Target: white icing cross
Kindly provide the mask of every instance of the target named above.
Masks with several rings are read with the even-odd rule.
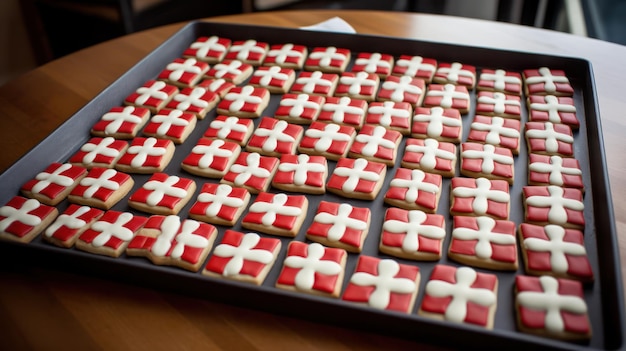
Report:
[[[188,220],[183,221],[182,227],[179,233],[175,238],[176,244],[170,254],[171,257],[175,259],[179,259],[183,257],[184,252],[187,247],[199,249],[205,249],[209,244],[209,240],[204,236],[195,232],[200,228],[200,223],[196,221],[187,219]]]
[[[377,85],[377,81],[370,79],[367,72],[357,72],[354,77],[350,76],[344,76],[340,77],[340,84],[349,85],[348,93],[354,95],[360,94],[363,87],[371,87],[373,90]]]
[[[549,173],[549,184],[554,185],[562,186],[564,183],[564,179],[563,175],[582,175],[582,171],[578,168],[570,167],[563,166],[563,158],[554,154],[553,156],[550,156],[550,163],[538,162],[534,162],[529,165],[529,170],[531,171],[543,173]]]
[[[394,90],[390,97],[392,101],[401,102],[405,99],[404,95],[405,93],[417,95],[422,94],[423,90],[419,87],[413,84],[413,77],[406,75],[400,77],[398,82],[388,80],[383,83],[382,89],[387,90]]]
[[[368,113],[373,114],[380,115],[380,119],[378,122],[381,126],[390,127],[392,124],[392,118],[396,118],[406,120],[408,121],[410,119],[411,115],[409,110],[400,108],[395,108],[395,103],[391,101],[385,101],[380,105],[370,106],[368,109]]]
[[[154,98],[160,100],[164,100],[168,98],[168,94],[161,90],[166,87],[166,83],[162,81],[155,81],[151,86],[147,87],[141,87],[136,90],[136,93],[140,95],[136,98],[135,103],[142,105],[146,103],[150,98]]]
[[[319,60],[319,67],[327,67],[331,66],[332,60],[338,60],[343,61],[347,59],[346,55],[339,52],[337,52],[337,48],[332,46],[327,48],[323,51],[318,51],[312,52],[309,56],[310,59]]]
[[[306,257],[294,256],[287,257],[284,262],[285,266],[300,270],[296,273],[295,280],[295,285],[298,289],[307,290],[312,289],[315,282],[315,278],[316,274],[320,274],[328,276],[338,275],[341,271],[343,269],[339,263],[329,260],[323,260],[322,258],[325,253],[325,247],[317,243],[313,243],[308,246],[307,255]]]
[[[485,259],[490,259],[493,253],[492,244],[503,245],[515,245],[516,241],[515,236],[496,232],[493,231],[496,225],[496,221],[489,217],[482,216],[475,218],[479,229],[476,230],[469,228],[460,227],[453,229],[452,234],[453,238],[465,241],[476,241],[475,251],[478,258]]]
[[[179,229],[181,224],[180,221],[180,217],[175,215],[167,215],[163,221],[160,228],[161,232],[152,246],[151,251],[154,255],[162,257],[166,256]]]
[[[261,167],[260,163],[261,159],[261,155],[257,153],[250,153],[246,158],[245,164],[235,164],[231,166],[231,171],[237,173],[238,173],[234,180],[234,184],[238,186],[242,186],[253,176],[261,178],[267,178],[271,175],[270,171],[266,169]]]
[[[350,135],[346,134],[340,132],[340,126],[336,124],[324,124],[324,130],[312,129],[307,129],[305,133],[306,136],[311,138],[318,139],[314,146],[315,150],[319,152],[326,152],[331,146],[334,141],[343,142],[349,142],[353,139]]]
[[[236,76],[242,74],[242,70],[240,69],[244,64],[240,61],[234,60],[227,63],[220,63],[213,66],[213,70],[215,71],[214,76],[217,78],[222,78],[229,74]]]
[[[551,122],[544,122],[544,130],[538,129],[532,129],[526,131],[526,137],[534,139],[543,139],[545,142],[545,147],[547,152],[554,153],[559,151],[559,141],[570,144],[574,142],[574,138],[571,135],[559,132],[554,129],[554,124]]]
[[[576,107],[572,105],[560,103],[558,100],[558,97],[552,95],[548,95],[544,97],[545,103],[534,102],[530,104],[530,109],[538,111],[548,112],[548,118],[550,122],[557,123],[561,123],[561,117],[559,114],[560,112],[571,113],[576,113]]]
[[[467,303],[471,302],[485,307],[490,306],[496,303],[496,296],[493,291],[482,288],[471,288],[477,277],[477,272],[468,267],[460,267],[455,272],[456,283],[451,283],[441,280],[432,280],[427,283],[426,288],[426,294],[435,297],[451,297],[450,303],[447,307],[444,316],[446,320],[460,323],[464,321],[467,315]]]
[[[279,64],[284,64],[288,58],[297,58],[299,59],[304,56],[304,53],[294,49],[294,44],[286,44],[277,49],[271,49],[268,53],[268,57],[275,57],[275,62]]]
[[[111,179],[117,175],[117,171],[110,169],[106,169],[98,178],[94,178],[90,176],[85,177],[80,181],[80,185],[88,187],[84,190],[83,198],[92,198],[99,189],[104,188],[113,191],[118,190],[120,186],[118,182]]]
[[[495,168],[495,163],[498,163],[506,165],[512,165],[514,162],[513,157],[496,153],[496,149],[494,145],[488,144],[483,145],[483,150],[466,150],[462,151],[462,157],[469,159],[482,159],[481,171],[486,174],[490,174],[494,172]]]
[[[60,228],[64,226],[72,230],[78,229],[83,227],[87,225],[87,222],[79,217],[89,212],[92,209],[88,206],[81,206],[74,212],[70,214],[65,213],[60,215],[55,221],[55,222],[46,229],[45,234],[48,237],[52,237]]]
[[[396,143],[393,141],[385,138],[386,132],[387,134],[387,129],[382,126],[376,126],[373,130],[372,135],[361,133],[356,136],[356,140],[357,142],[365,144],[361,152],[365,156],[374,156],[378,152],[379,148],[392,149],[392,150],[396,148]]]
[[[256,136],[265,137],[266,139],[262,146],[262,150],[271,152],[276,150],[279,142],[288,143],[295,143],[295,138],[284,131],[289,127],[287,121],[280,120],[270,129],[260,127],[256,129],[254,133]]]
[[[406,67],[406,71],[405,71],[404,75],[411,76],[415,76],[421,70],[433,72],[437,69],[434,65],[423,62],[423,58],[420,56],[413,56],[410,60],[404,59],[400,59],[396,62],[396,66]]]
[[[578,211],[584,211],[584,203],[575,199],[570,199],[563,197],[564,193],[564,189],[558,186],[547,186],[549,194],[548,196],[543,196],[539,195],[529,196],[526,200],[527,205],[543,208],[549,207],[548,218],[549,221],[554,224],[566,224],[568,220],[567,210]]]
[[[92,245],[96,247],[101,247],[107,244],[111,237],[115,237],[125,242],[131,240],[134,234],[133,231],[124,226],[133,220],[133,214],[126,212],[122,212],[113,223],[110,223],[102,220],[94,223],[91,227],[91,229],[100,233],[92,240]]]
[[[494,89],[501,91],[505,90],[506,84],[510,84],[521,85],[521,79],[514,76],[510,76],[506,75],[506,71],[501,69],[497,69],[494,73],[481,73],[481,79],[494,82]]]
[[[176,108],[183,111],[188,109],[193,106],[203,109],[209,106],[209,102],[201,98],[206,94],[207,90],[201,87],[196,87],[188,94],[180,93],[174,96],[174,100],[178,102]]]
[[[440,67],[437,72],[445,75],[447,80],[453,82],[457,82],[461,77],[465,77],[470,78],[473,82],[474,77],[474,73],[469,70],[463,69],[463,65],[457,62],[453,62],[450,67]]]
[[[281,72],[282,68],[278,66],[272,66],[266,69],[257,69],[254,73],[254,75],[260,77],[259,84],[263,86],[269,86],[273,80],[277,80],[282,82],[286,81],[289,77],[289,75],[285,73]]]
[[[471,125],[471,129],[479,131],[486,131],[487,133],[485,138],[485,142],[494,145],[499,145],[501,142],[501,137],[516,138],[520,138],[520,132],[514,128],[504,127],[505,119],[501,117],[491,117],[491,124],[474,122]]]
[[[166,67],[166,69],[171,71],[168,77],[169,80],[175,81],[179,81],[182,77],[184,73],[189,73],[197,75],[202,73],[202,69],[197,65],[198,61],[193,58],[187,58],[183,63],[175,62],[169,63]]]
[[[198,202],[211,203],[206,209],[205,212],[206,215],[212,217],[217,216],[223,206],[226,206],[234,208],[238,208],[244,205],[244,201],[239,198],[229,196],[233,192],[233,188],[229,185],[225,184],[219,184],[216,189],[215,194],[207,193],[203,192],[198,195]]]
[[[557,76],[553,75],[549,68],[545,67],[541,67],[538,71],[540,75],[538,76],[526,77],[526,85],[539,84],[544,83],[544,88],[546,92],[551,93],[556,93],[557,89],[556,83],[569,83],[568,77],[562,76]]]
[[[232,102],[229,107],[229,111],[239,111],[243,108],[246,103],[255,104],[261,104],[263,101],[262,97],[254,95],[256,89],[251,86],[245,86],[241,89],[240,93],[232,92],[227,93],[224,99]]]
[[[564,241],[564,239],[566,232],[563,227],[556,225],[548,225],[544,227],[545,232],[549,239],[547,240],[531,237],[524,239],[523,243],[528,251],[529,250],[540,252],[550,252],[550,263],[554,272],[559,273],[566,273],[569,268],[569,264],[567,259],[567,255],[582,256],[586,255],[586,250],[583,245],[573,242]]]
[[[136,168],[143,166],[149,156],[163,156],[167,152],[166,148],[162,147],[157,147],[156,145],[158,141],[156,138],[148,137],[142,145],[134,145],[129,147],[127,151],[130,154],[135,154],[136,156],[132,159],[131,163],[131,167]]]
[[[369,181],[376,182],[380,180],[380,174],[373,171],[369,171],[365,169],[369,163],[365,158],[359,158],[354,160],[353,167],[337,167],[334,171],[335,174],[342,177],[347,177],[342,186],[342,191],[347,192],[353,192],[358,185],[360,180],[364,180]]]
[[[325,212],[317,213],[313,221],[324,224],[332,224],[332,226],[328,229],[327,238],[332,241],[339,241],[343,236],[348,228],[360,231],[367,229],[367,222],[357,219],[349,217],[354,208],[350,205],[346,203],[343,203],[339,205],[336,216],[330,213]]]
[[[433,97],[441,97],[440,106],[445,108],[449,108],[453,107],[454,99],[459,99],[469,101],[469,94],[462,91],[457,91],[455,85],[451,84],[445,84],[442,90],[428,90],[427,95]]]
[[[375,286],[374,290],[368,299],[368,305],[374,308],[380,309],[384,309],[388,307],[390,303],[392,293],[405,294],[413,293],[417,288],[415,282],[406,278],[395,278],[396,274],[400,271],[400,265],[396,262],[390,259],[382,259],[377,265],[378,275],[373,275],[366,272],[355,272],[349,281],[353,284],[361,286]]]
[[[39,225],[41,222],[41,218],[28,212],[35,210],[40,207],[39,201],[32,199],[27,199],[20,208],[16,208],[8,206],[0,207],[0,216],[5,217],[4,219],[0,220],[0,231],[4,232],[12,223],[17,222],[21,223],[25,225],[33,227]]]
[[[208,90],[212,92],[217,93],[220,89],[221,87],[227,83],[228,83],[225,79],[221,78],[215,78],[217,79],[212,80],[208,86],[207,87]]]
[[[210,127],[217,130],[217,136],[223,139],[227,138],[230,133],[233,132],[246,133],[248,129],[245,125],[239,123],[239,118],[231,116],[222,121],[220,120],[214,120],[210,123]]]
[[[197,41],[191,44],[191,49],[197,49],[196,57],[207,57],[210,50],[214,50],[212,51],[222,52],[226,51],[226,47],[223,44],[219,43],[219,37],[215,36],[211,36],[207,40],[203,42],[201,41]]]
[[[233,52],[237,52],[236,58],[240,60],[247,60],[250,55],[257,54],[261,55],[265,54],[266,50],[262,47],[257,45],[257,41],[251,39],[237,45],[233,45],[230,50]]]
[[[88,153],[84,155],[82,162],[85,163],[92,163],[99,154],[106,157],[117,157],[120,152],[119,150],[109,146],[113,144],[117,140],[112,137],[104,137],[98,144],[94,144],[90,142],[85,144],[81,147],[81,151]]]
[[[422,224],[426,221],[427,216],[424,212],[417,210],[410,210],[408,213],[408,222],[396,220],[386,220],[383,224],[383,230],[393,233],[401,234],[405,234],[402,244],[402,250],[405,252],[415,252],[419,250],[419,237],[423,236],[431,239],[440,240],[444,239],[446,233],[443,228],[431,225],[426,225]]]
[[[395,178],[391,180],[390,185],[392,187],[403,188],[407,189],[405,196],[405,201],[412,203],[416,202],[419,196],[419,190],[435,194],[439,192],[440,190],[439,186],[435,184],[429,183],[424,180],[426,175],[423,171],[415,169],[416,170],[411,170],[411,179],[407,179]]]
[[[570,295],[562,295],[558,293],[559,285],[558,280],[552,277],[546,275],[539,277],[543,292],[529,291],[523,291],[518,294],[516,300],[521,306],[535,310],[545,311],[545,326],[548,331],[559,333],[565,331],[565,323],[561,315],[563,311],[575,314],[583,314],[587,313],[587,306],[581,297]]]
[[[120,129],[124,122],[135,124],[141,124],[142,118],[131,113],[135,111],[135,107],[131,106],[127,106],[120,112],[109,112],[103,115],[102,118],[103,121],[107,121],[111,122],[105,127],[105,134],[114,134]]]
[[[376,73],[378,70],[378,68],[382,68],[384,70],[389,70],[391,67],[391,62],[382,59],[382,55],[379,53],[372,53],[369,58],[363,57],[355,59],[355,65],[364,66],[363,71],[370,73]]]
[[[278,169],[282,172],[294,172],[293,179],[294,185],[304,185],[308,177],[308,172],[319,173],[323,173],[327,168],[322,164],[313,162],[309,162],[311,158],[306,154],[298,154],[296,163],[280,163]]]
[[[192,149],[192,153],[202,155],[198,162],[198,167],[206,169],[210,167],[213,162],[215,157],[219,157],[230,158],[233,154],[233,152],[227,149],[220,148],[226,143],[222,140],[214,140],[208,145],[197,145]]]
[[[273,255],[270,251],[262,249],[254,249],[261,239],[259,235],[255,233],[249,233],[244,235],[239,246],[235,247],[228,244],[221,244],[216,247],[213,254],[220,257],[231,258],[225,266],[223,270],[223,276],[231,276],[239,274],[243,267],[245,261],[251,261],[265,264],[269,264],[273,259]]]
[[[314,93],[316,86],[325,87],[329,88],[333,86],[333,82],[331,80],[323,78],[324,74],[320,71],[313,71],[309,77],[303,77],[301,76],[296,79],[296,84],[303,85],[302,91],[309,94]]]
[[[451,161],[457,158],[455,154],[446,150],[439,149],[439,142],[435,139],[428,138],[424,140],[424,146],[412,144],[406,145],[406,152],[411,152],[422,153],[423,155],[419,162],[420,166],[428,170],[432,170],[436,168],[437,162],[437,158],[441,158],[445,160],[449,160]]]
[[[444,115],[444,109],[440,107],[434,107],[430,109],[431,114],[416,114],[414,117],[414,121],[419,122],[428,122],[426,133],[429,137],[440,137],[444,130],[444,126],[453,127],[462,127],[462,122],[460,118],[449,117]]]
[[[160,202],[165,196],[170,196],[178,198],[184,198],[187,194],[187,190],[182,188],[176,187],[175,184],[179,182],[180,178],[177,176],[169,176],[166,180],[162,182],[157,180],[151,180],[144,184],[143,189],[151,191],[146,200],[146,203],[150,206],[157,206]]]
[[[49,185],[54,184],[64,187],[69,187],[74,183],[74,179],[68,176],[60,174],[68,170],[73,167],[71,165],[66,163],[59,166],[51,173],[45,171],[38,174],[35,178],[38,182],[32,187],[31,191],[34,193],[39,193],[49,186]]]
[[[172,110],[166,115],[162,114],[158,114],[152,117],[152,122],[157,123],[161,123],[157,130],[156,134],[161,136],[165,136],[173,126],[186,127],[191,123],[183,117],[183,111],[179,110]]]
[[[476,184],[476,188],[464,187],[456,187],[452,190],[454,196],[468,198],[473,197],[472,205],[473,211],[480,215],[486,215],[488,208],[488,201],[493,201],[501,203],[508,203],[510,200],[510,196],[507,192],[499,190],[492,190],[490,180],[486,178],[477,178],[475,182]]]
[[[336,123],[342,123],[345,121],[346,115],[352,114],[355,115],[363,115],[364,112],[362,108],[355,106],[349,104],[353,101],[348,97],[341,97],[337,103],[331,103],[327,102],[322,106],[322,110],[332,112],[332,121]]]
[[[266,226],[272,226],[276,220],[277,215],[289,216],[292,217],[300,216],[303,210],[299,207],[286,205],[288,199],[287,195],[280,193],[281,194],[276,194],[272,197],[271,202],[256,202],[251,205],[248,212],[260,213],[264,213],[261,219],[261,223]]]
[[[517,100],[513,99],[507,99],[507,96],[505,94],[498,92],[493,93],[493,97],[485,95],[478,96],[478,103],[493,105],[494,113],[501,114],[505,113],[507,105],[521,108],[521,102]]]
[[[296,98],[286,98],[281,100],[280,103],[281,106],[291,107],[289,111],[289,116],[295,118],[300,117],[306,108],[317,110],[320,108],[320,104],[314,101],[310,101],[308,94],[298,94]]]

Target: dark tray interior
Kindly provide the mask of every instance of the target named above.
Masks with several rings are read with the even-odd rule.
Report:
[[[575,137],[575,156],[581,164],[584,173],[586,218],[585,244],[596,278],[596,282],[584,288],[594,335],[590,342],[582,344],[565,342],[529,335],[516,331],[513,304],[513,282],[516,274],[523,274],[523,263],[517,272],[509,273],[490,271],[499,277],[498,304],[494,330],[442,322],[418,316],[415,312],[420,305],[424,287],[432,269],[436,263],[459,265],[445,257],[435,263],[394,259],[402,263],[419,265],[422,277],[415,307],[411,314],[379,311],[338,300],[279,290],[274,285],[285,256],[285,246],[291,240],[283,237],[283,249],[264,284],[260,287],[209,277],[175,268],[152,265],[147,259],[122,256],[116,259],[94,255],[74,249],[61,249],[48,244],[38,237],[28,245],[0,242],[0,252],[24,256],[65,270],[100,275],[215,300],[312,320],[363,329],[410,339],[455,346],[495,345],[518,349],[537,347],[560,349],[623,349],[624,305],[617,240],[592,68],[589,62],[576,58],[561,57],[375,36],[343,34],[268,27],[193,22],[179,31],[103,91],[42,142],[0,176],[0,204],[4,204],[17,193],[23,182],[33,177],[51,162],[64,162],[90,138],[89,129],[110,107],[120,105],[124,98],[147,80],[156,77],[166,64],[178,57],[200,35],[217,35],[235,40],[254,39],[271,43],[294,43],[310,46],[333,46],[350,48],[354,53],[376,51],[395,55],[410,54],[436,58],[439,62],[462,62],[482,68],[500,68],[517,71],[545,66],[566,70],[575,90],[575,99],[581,126]],[[215,109],[200,121],[187,141],[177,147],[175,156],[164,172],[194,179],[200,188],[201,183],[219,181],[193,176],[180,170],[180,162],[190,151],[215,116]],[[527,155],[523,138],[521,150],[515,161],[516,180],[511,189],[511,220],[521,224],[523,212],[520,189],[526,183]],[[385,257],[377,251],[382,218],[375,210],[369,233],[362,254]],[[304,235],[320,199],[345,203],[348,199],[328,194],[309,196],[309,215],[295,240],[306,241]],[[384,209],[382,197],[398,164],[389,170],[383,189],[375,201],[349,200],[356,206]],[[451,218],[448,214],[449,179],[445,179],[438,212],[446,215],[446,232],[451,233]],[[350,253],[343,288],[355,267],[358,255]],[[473,116],[473,109],[463,117],[465,141]],[[274,96],[264,115],[271,116],[278,103],[278,97]],[[123,198],[113,209],[134,212]],[[136,183],[133,191],[144,183],[148,176],[134,175]],[[193,200],[178,214],[184,218]],[[219,234],[216,244],[221,240],[225,227],[218,226]],[[58,207],[62,210],[68,205],[65,200]],[[243,231],[238,222],[232,229]],[[444,251],[449,243],[449,236],[444,242]],[[331,160],[328,172],[335,166]],[[522,121],[527,121],[525,108]],[[245,299],[253,293],[255,299]]]

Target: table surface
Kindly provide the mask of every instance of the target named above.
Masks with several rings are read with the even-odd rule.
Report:
[[[0,267],[0,349],[53,349],[71,340],[74,349],[179,349],[184,348],[284,350],[350,350],[431,348],[410,341],[251,310],[118,282],[26,265],[11,260]],[[446,16],[392,12],[315,10],[303,12],[267,12],[210,18],[211,21],[294,27],[310,25],[338,15],[354,27],[358,33],[386,35],[449,43],[524,51],[585,58],[591,62],[595,76],[622,264],[622,274],[626,276],[626,196],[626,125],[624,92],[626,88],[626,47],[563,33],[503,23]],[[184,25],[180,23],[144,31],[106,42],[77,52],[35,69],[0,87],[0,149],[0,172],[6,169],[112,82]]]

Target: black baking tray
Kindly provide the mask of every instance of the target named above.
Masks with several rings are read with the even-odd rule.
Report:
[[[46,243],[39,237],[27,245],[0,241],[0,254],[18,257],[20,261],[32,260],[46,266],[83,274],[95,274],[109,278],[256,309],[443,346],[527,349],[531,347],[568,350],[624,349],[624,302],[616,231],[592,67],[590,63],[582,59],[378,36],[321,32],[306,30],[217,23],[197,21],[186,25],[104,90],[0,176],[0,205],[17,195],[22,184],[53,162],[64,162],[90,138],[89,130],[100,117],[146,81],[155,78],[167,63],[178,57],[200,35],[217,35],[236,40],[254,39],[271,43],[294,43],[309,46],[334,46],[347,48],[355,52],[383,52],[397,56],[404,54],[431,57],[441,62],[462,62],[482,68],[500,68],[517,71],[544,66],[565,70],[575,89],[575,100],[581,127],[575,135],[575,156],[581,164],[584,173],[586,218],[585,244],[596,278],[595,283],[585,286],[585,295],[594,334],[589,342],[573,343],[525,334],[516,330],[513,302],[513,283],[516,274],[524,274],[522,261],[517,272],[510,273],[491,271],[499,277],[498,303],[494,330],[429,319],[415,314],[422,300],[424,287],[435,264],[439,263],[460,266],[445,256],[438,262],[418,262],[393,258],[400,262],[419,266],[422,277],[414,310],[409,314],[376,310],[340,300],[284,291],[274,287],[290,239],[282,237],[283,249],[263,285],[258,286],[205,276],[177,268],[153,265],[147,259],[136,257],[109,258],[71,249],[62,249]],[[367,206],[375,211],[362,254],[387,258],[377,250],[382,218],[377,210],[385,210],[382,197],[399,162],[390,170],[381,192],[375,201],[348,200],[330,194],[309,196],[309,214],[295,240],[305,241],[305,232],[321,199],[339,202],[351,201],[355,206]],[[197,126],[187,141],[177,147],[175,157],[164,172],[194,179],[200,188],[201,183],[218,181],[191,175],[180,170],[180,162],[190,151],[216,114],[213,110]],[[511,220],[521,224],[523,212],[521,190],[527,179],[525,142],[522,137],[520,155],[516,157],[516,182],[511,188]],[[446,215],[447,233],[451,232],[451,218],[448,213],[449,180],[445,179],[438,212]],[[354,269],[358,255],[350,253],[346,269],[344,289]],[[473,106],[471,112],[463,117],[465,141],[473,114]],[[124,198],[113,208],[146,216],[129,208]],[[274,95],[265,115],[271,116],[279,100]],[[133,175],[136,181],[133,191],[144,183],[148,176]],[[178,214],[184,218],[193,200]],[[218,244],[226,228],[217,225],[219,231]],[[63,211],[68,204],[65,200],[58,207]],[[238,222],[232,229],[243,231]],[[449,236],[444,243],[444,251],[449,243]],[[527,115],[525,110],[521,120],[526,121]],[[335,166],[331,160],[329,172]]]

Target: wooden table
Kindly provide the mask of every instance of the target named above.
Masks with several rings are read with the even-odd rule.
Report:
[[[57,349],[70,339],[74,349],[203,349],[327,350],[414,349],[421,345],[400,339],[319,324],[148,289],[133,285],[30,266],[11,261],[0,266],[0,349]],[[337,15],[343,18],[360,33],[387,35],[418,39],[586,58],[592,63],[595,75],[622,260],[622,272],[626,272],[626,140],[625,98],[626,84],[626,47],[562,33],[508,24],[444,16],[387,12],[321,11],[259,13],[211,18],[212,21],[295,27],[314,24]],[[4,170],[118,77],[185,24],[180,23],[152,29],[103,43],[52,62],[27,73],[0,88],[0,171]]]

